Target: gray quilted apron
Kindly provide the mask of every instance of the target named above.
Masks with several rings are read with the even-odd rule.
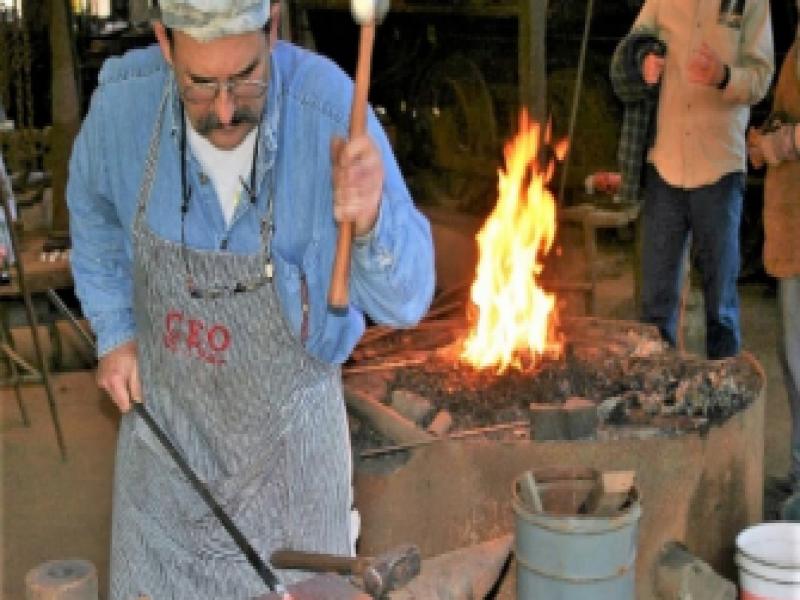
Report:
[[[134,226],[134,299],[141,380],[146,404],[164,430],[256,550],[267,561],[272,549],[288,547],[346,554],[350,552],[349,514],[351,495],[350,449],[339,368],[316,360],[305,351],[284,320],[272,279],[257,289],[211,298],[194,298],[187,285],[187,266],[196,287],[208,289],[248,281],[271,267],[271,219],[274,185],[270,186],[260,254],[242,257],[225,252],[192,250],[159,237],[147,226],[145,214],[156,169],[165,102],[163,98],[148,153]],[[154,600],[169,599],[204,600],[219,599],[244,600],[268,591],[237,547],[140,418],[130,411],[121,418],[115,471],[110,600],[128,600],[145,594]],[[282,579],[289,584],[307,575],[284,571]]]

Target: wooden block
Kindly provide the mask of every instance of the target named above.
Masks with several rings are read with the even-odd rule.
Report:
[[[567,399],[564,406],[566,421],[566,427],[568,434],[568,439],[574,440],[592,437],[596,433],[598,422],[597,405],[589,399],[577,396],[572,396]]]
[[[629,499],[634,486],[635,471],[607,471],[600,474],[599,478],[586,499],[579,509],[578,513],[600,516],[611,516],[617,514]]]
[[[429,399],[421,395],[411,391],[403,389],[398,389],[391,392],[391,401],[390,405],[399,413],[419,425],[432,414],[434,408]]]
[[[32,569],[25,576],[26,596],[27,600],[98,600],[98,582],[96,569],[92,563],[85,560],[73,559],[69,560],[54,560],[43,563]]]
[[[452,415],[446,410],[442,409],[436,415],[426,430],[432,434],[440,437],[446,435],[451,429],[453,421]]]
[[[520,479],[519,486],[520,495],[526,505],[526,507],[537,513],[543,512],[543,508],[541,498],[535,478],[531,471],[526,471]]]
[[[563,409],[560,405],[547,403],[531,403],[529,407],[531,414],[531,435],[534,440],[541,441],[560,440],[569,439],[566,431],[565,422],[563,418]]]
[[[546,403],[532,403],[528,406],[531,412],[532,429],[531,434],[533,439],[542,441],[551,440],[573,440],[591,437],[596,431],[598,422],[597,405],[593,402],[585,398],[575,396],[567,399],[564,404]]]
[[[608,493],[629,493],[634,486],[635,478],[635,471],[631,470],[623,471],[606,471],[602,472],[601,477],[603,490]]]

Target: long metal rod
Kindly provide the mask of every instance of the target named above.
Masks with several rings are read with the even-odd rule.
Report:
[[[429,361],[429,357],[418,357],[405,360],[399,359],[374,364],[362,365],[346,366],[342,368],[342,372],[348,374],[353,374],[394,369],[422,364]]]
[[[23,299],[28,320],[31,330],[35,352],[40,364],[40,370],[47,397],[56,437],[62,460],[66,460],[67,454],[55,399],[55,394],[48,365],[44,355],[38,332],[38,319],[34,309],[30,292],[27,287],[23,257],[14,226],[10,205],[10,182],[5,175],[5,169],[0,169],[0,195],[2,199],[3,209],[8,230],[18,276],[18,285]]]
[[[570,160],[572,152],[574,131],[577,115],[577,111],[582,88],[582,82],[589,37],[590,27],[593,10],[593,0],[587,0],[584,28],[574,89],[568,132],[569,146],[562,165],[560,183],[558,197],[558,207],[563,207],[565,189]]]
[[[134,402],[133,406],[135,411],[144,421],[172,457],[174,461],[195,489],[223,526],[260,577],[270,590],[281,594],[286,593],[286,589],[279,580],[277,575],[261,558],[229,516],[213,497],[204,483],[200,480],[168,437],[154,419],[144,404],[140,402]]]
[[[73,328],[79,335],[90,350],[91,358],[92,363],[96,360],[96,345],[89,333],[87,333],[70,309],[66,305],[58,294],[54,289],[50,288],[47,291],[48,297],[52,303],[61,314],[66,317],[71,324]]]
[[[41,373],[21,356],[6,342],[0,342],[0,349],[8,357],[12,364],[14,364],[23,369],[29,374],[41,380]]]
[[[7,336],[7,321],[5,311],[0,317],[3,321],[0,324],[0,341],[8,359],[9,370],[15,393],[22,422],[25,427],[30,427],[30,420],[22,397],[21,388],[22,376],[14,359],[5,349],[6,347],[11,348]],[[39,382],[41,379],[37,371],[36,378]]]
[[[435,437],[431,439],[384,447],[363,451],[358,454],[362,458],[370,458],[400,451],[428,445],[441,441],[462,439],[478,435],[502,431],[512,429],[529,428],[531,422],[520,420],[511,422],[456,432],[447,436]]]

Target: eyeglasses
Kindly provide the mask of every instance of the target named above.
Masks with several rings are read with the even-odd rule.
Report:
[[[257,79],[228,79],[223,81],[215,80],[204,82],[195,82],[185,85],[182,89],[182,95],[185,101],[192,103],[208,103],[214,101],[218,96],[221,88],[224,87],[228,93],[237,99],[257,99],[263,96],[267,88],[267,83]]]
[[[189,194],[184,195],[184,201],[181,208],[181,250],[186,278],[186,284],[190,297],[197,299],[215,299],[233,296],[258,290],[265,285],[271,282],[274,274],[274,268],[270,252],[271,240],[275,230],[272,221],[271,209],[261,221],[262,254],[266,257],[261,269],[261,272],[245,280],[229,284],[218,284],[201,287],[196,284],[187,257],[187,249],[185,241],[185,220],[188,209],[188,202]],[[270,208],[272,200],[270,197],[269,206]]]
[[[274,234],[272,185],[269,190],[266,215],[261,219],[261,253],[265,259],[260,273],[243,281],[230,284],[220,284],[203,287],[196,286],[187,256],[186,235],[186,215],[188,211],[191,191],[187,184],[186,163],[186,126],[182,130],[180,151],[182,200],[181,205],[181,253],[183,261],[187,289],[191,297],[197,299],[215,299],[255,291],[272,281],[274,272],[274,268],[271,256],[271,245]],[[250,197],[251,204],[255,204],[256,200],[255,191],[255,176],[258,146],[256,141],[251,168],[251,181],[249,187],[242,179],[242,185]],[[258,141],[260,128],[260,123],[256,135]],[[225,241],[222,247],[227,247],[227,235]]]
[[[239,294],[255,291],[267,284],[271,282],[273,275],[273,266],[270,260],[263,265],[263,272],[259,275],[247,281],[242,282],[238,282],[232,285],[216,285],[203,288],[196,286],[189,272],[189,268],[185,253],[185,245],[183,248],[184,260],[184,264],[187,274],[187,288],[191,297],[197,299],[214,299],[233,296]]]

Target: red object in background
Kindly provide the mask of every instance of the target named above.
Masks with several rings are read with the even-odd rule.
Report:
[[[599,193],[604,193],[613,195],[618,192],[621,185],[621,174],[617,172],[612,172],[601,171],[588,175],[585,181],[586,193],[590,194]]]

